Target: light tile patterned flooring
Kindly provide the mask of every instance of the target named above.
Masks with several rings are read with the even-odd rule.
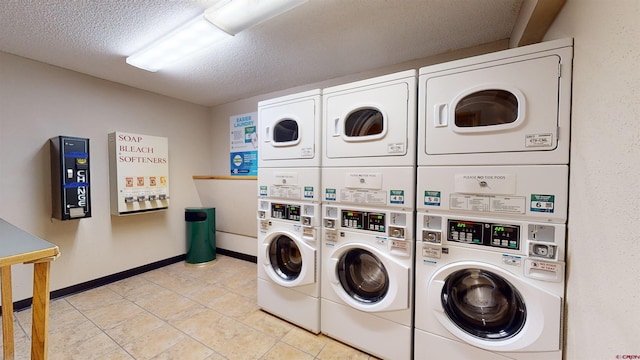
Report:
[[[376,359],[371,356],[322,335],[316,335],[262,311],[257,307],[256,278],[256,264],[219,254],[213,264],[200,268],[186,267],[183,261],[101,287],[52,301],[50,306],[48,355],[50,360],[65,359],[177,359],[181,360],[260,359]],[[16,360],[30,359],[31,310],[15,312]]]

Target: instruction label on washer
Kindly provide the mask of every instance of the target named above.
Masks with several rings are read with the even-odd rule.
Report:
[[[531,194],[531,201],[530,212],[538,212],[553,213],[554,211],[555,196],[551,195]]]
[[[301,191],[300,187],[296,186],[270,186],[270,196],[277,198],[300,199],[301,197]]]
[[[526,207],[526,198],[524,197],[487,196],[479,195],[468,195],[452,194],[450,197],[450,208],[453,210],[462,210],[480,212],[510,213],[517,214],[524,214]]]
[[[387,203],[386,192],[382,191],[368,190],[361,190],[341,189],[340,198],[342,202],[346,202],[362,204],[381,205],[386,205]]]
[[[358,189],[382,189],[382,174],[378,173],[346,173],[345,176],[345,187],[349,188]]]
[[[438,247],[426,246],[423,245],[422,250],[422,255],[423,257],[434,258],[438,259],[441,258],[441,248]]]
[[[454,179],[454,186],[455,192],[460,193],[489,194],[514,194],[516,190],[516,176],[512,174],[457,174]]]
[[[503,254],[502,260],[503,264],[507,265],[520,267],[522,263],[522,257],[513,255]]]
[[[260,186],[259,189],[259,196],[267,196],[268,194],[268,187],[266,186]]]

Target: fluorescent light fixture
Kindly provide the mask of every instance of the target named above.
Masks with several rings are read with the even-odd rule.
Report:
[[[230,34],[234,35],[242,31],[288,11],[308,1],[309,0],[226,0],[206,10],[204,14],[205,18],[210,21],[214,25]]]
[[[205,48],[215,43],[230,37],[230,35],[213,25],[201,15],[192,20],[132,55],[126,58],[126,62],[131,65],[154,73],[163,67]]]

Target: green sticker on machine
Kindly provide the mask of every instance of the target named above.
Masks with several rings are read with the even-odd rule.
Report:
[[[424,205],[433,206],[440,206],[441,202],[441,192],[439,191],[425,191],[424,194]]]
[[[390,190],[390,203],[393,204],[404,204],[404,190]]]
[[[304,198],[309,199],[313,199],[314,197],[314,187],[310,186],[305,186],[304,189]]]
[[[530,212],[538,212],[553,213],[554,211],[555,197],[554,195],[532,194],[531,193]]]
[[[336,201],[337,199],[336,193],[336,189],[326,188],[325,189],[325,200],[330,201]]]

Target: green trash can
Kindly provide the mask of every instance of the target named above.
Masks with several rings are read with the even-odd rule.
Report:
[[[215,208],[185,208],[186,235],[186,266],[204,266],[216,259],[216,236],[215,213]]]

